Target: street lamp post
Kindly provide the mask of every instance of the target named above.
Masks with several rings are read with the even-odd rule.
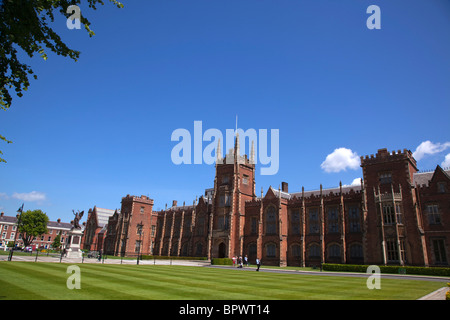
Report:
[[[142,243],[143,224],[141,220],[141,224],[138,224],[139,236],[139,244],[137,260],[137,265],[139,265],[140,255]]]
[[[23,211],[24,204],[22,204],[22,206],[16,211],[19,212],[17,223],[16,231],[14,237],[14,241],[13,246],[10,251],[9,258],[8,256],[8,261],[12,261],[13,253],[14,249],[16,244],[17,234],[19,231],[19,225],[21,220],[21,216]]]

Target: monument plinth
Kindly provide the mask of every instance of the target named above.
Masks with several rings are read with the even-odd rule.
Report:
[[[82,258],[82,252],[80,249],[82,234],[82,233],[81,229],[71,229],[69,232],[68,244],[67,251],[67,258]]]
[[[81,245],[81,241],[83,232],[79,223],[80,220],[83,215],[84,211],[75,213],[73,210],[75,217],[73,221],[71,221],[72,225],[72,227],[70,231],[69,232],[69,236],[67,244],[67,258],[82,258],[82,252],[80,248]]]

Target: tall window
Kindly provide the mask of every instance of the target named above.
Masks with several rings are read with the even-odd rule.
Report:
[[[297,235],[300,234],[300,213],[299,209],[293,209],[291,213],[291,224],[290,222],[291,228],[291,232],[293,235]]]
[[[383,211],[383,218],[384,224],[394,224],[395,222],[395,215],[394,208],[392,204],[393,203],[386,203],[382,205]]]
[[[199,236],[205,235],[204,234],[205,222],[205,218],[203,217],[199,217],[197,221],[196,235]]]
[[[437,183],[438,193],[445,193],[446,191],[446,182],[439,182]]]
[[[350,245],[350,258],[357,259],[362,259],[363,257],[363,248],[361,244],[358,243]]]
[[[448,262],[447,261],[445,246],[444,240],[442,239],[437,239],[432,241],[433,247],[434,257],[436,265],[437,264],[445,264],[445,266]]]
[[[177,238],[179,237],[181,221],[181,217],[177,217],[173,216],[174,222],[173,237]]]
[[[432,204],[426,206],[426,210],[428,217],[428,221],[430,225],[434,225],[441,224],[441,219],[438,205],[434,204]]]
[[[397,262],[399,259],[398,248],[397,244],[395,240],[388,240],[386,241],[387,257],[388,261],[393,261]]]
[[[319,232],[319,224],[318,209],[316,208],[312,208],[308,210],[309,214],[309,222],[308,220],[309,226],[309,232],[312,234],[318,234]]]
[[[274,234],[278,233],[276,231],[277,222],[276,224],[276,209],[272,206],[267,209],[266,218],[266,234]]]
[[[219,201],[219,207],[230,206],[230,198],[231,198],[229,194],[222,194],[221,196],[220,194]]]
[[[253,234],[257,234],[258,232],[258,219],[255,217],[251,217],[251,233]]]
[[[195,256],[199,257],[203,255],[203,244],[200,242],[199,241],[196,245]]]
[[[229,218],[227,213],[221,214],[223,215],[218,216],[217,225],[218,229],[221,230],[228,230],[229,223]]]
[[[257,254],[257,247],[256,243],[251,243],[248,247],[248,251],[249,255],[248,253],[249,259],[251,259],[256,258]]]
[[[328,254],[329,258],[340,258],[341,256],[340,250],[340,246],[336,244],[333,244],[329,246],[328,250]]]
[[[301,256],[301,246],[297,244],[293,244],[291,248],[292,252],[292,256],[295,258],[300,258]]]
[[[141,242],[142,241],[138,240],[135,242],[135,253],[139,253],[140,252]]]
[[[339,232],[338,213],[338,208],[336,207],[332,207],[328,208],[328,233],[337,233]]]
[[[320,258],[321,254],[320,253],[320,246],[317,244],[311,244],[309,248],[308,253],[309,258]]]
[[[390,172],[386,172],[384,173],[380,173],[379,176],[379,180],[380,184],[388,184],[392,183],[392,174]]]
[[[351,206],[348,208],[349,214],[348,212],[349,216],[348,218],[349,220],[349,226],[350,232],[360,232],[361,230],[360,214],[359,207],[355,205],[356,206]]]
[[[276,245],[272,243],[270,243],[266,245],[266,256],[269,257],[276,257]]]
[[[400,203],[395,203],[395,207],[397,222],[399,224],[403,224],[402,207]]]

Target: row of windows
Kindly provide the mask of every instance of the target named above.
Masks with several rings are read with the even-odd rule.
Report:
[[[194,246],[194,250],[193,255],[197,257],[200,257],[205,255],[204,249],[205,247],[202,242],[197,242]],[[190,254],[189,251],[189,244],[188,242],[181,244],[180,256],[187,256]],[[171,255],[175,255],[178,254],[178,242],[174,242],[171,247]],[[162,248],[161,255],[168,255],[169,247],[169,243],[165,242]],[[140,241],[136,241],[135,253],[139,251],[140,243],[137,243]],[[158,250],[159,246],[156,246],[156,250]]]
[[[399,224],[403,224],[403,212],[401,204],[398,202],[392,203],[386,202],[382,204],[383,219],[384,225]],[[349,232],[354,233],[361,232],[361,216],[359,206],[349,206],[347,210],[347,215],[348,219],[346,222]],[[326,209],[326,225],[328,233],[339,233],[341,228],[340,216],[338,207],[330,207]],[[265,235],[277,234],[278,230],[277,211],[275,207],[271,206],[266,211],[264,226]],[[320,234],[320,229],[319,208],[310,208],[307,212],[307,230],[308,234]],[[301,232],[300,209],[295,209],[291,211],[290,220],[290,234],[298,236]],[[425,206],[429,224],[441,224],[441,214],[437,205],[433,204]],[[229,230],[229,216],[226,214],[217,217],[217,223],[214,229],[225,230]],[[201,237],[205,232],[205,219],[202,217],[197,220],[196,235]],[[257,234],[259,227],[259,219],[256,217],[251,217],[251,234]],[[178,238],[180,229],[179,226],[180,222],[179,220],[174,229],[174,236]],[[185,226],[185,230],[189,230],[189,226]],[[188,223],[189,219],[184,222]],[[161,230],[163,225],[160,225]],[[170,225],[167,229],[170,230]]]
[[[48,240],[45,240],[45,236],[40,236],[40,241],[53,241],[52,238],[52,236],[48,236],[47,239]],[[12,240],[14,240],[15,236],[15,233],[11,231],[9,239]],[[7,241],[7,233],[5,232],[3,232],[1,236],[1,239],[6,239]],[[18,234],[17,240],[22,240],[22,234]],[[65,238],[63,237],[62,236],[60,241],[63,242]],[[32,241],[36,241],[37,239],[35,236]]]
[[[403,217],[402,208],[401,204],[397,202],[393,203],[386,202],[382,204],[383,220],[384,225],[391,225],[396,223],[403,224]],[[429,225],[441,225],[441,212],[437,204],[430,204],[425,206],[425,213],[427,217]]]
[[[222,176],[221,180],[221,184],[223,185],[225,184],[229,184],[230,180],[228,175],[223,175],[225,176]],[[244,174],[242,178],[242,183],[247,185],[249,182],[249,176]]]
[[[321,249],[319,244],[313,243],[307,247],[306,252],[306,257],[313,259],[317,259],[321,257]],[[349,250],[350,258],[355,259],[363,259],[363,248],[361,244],[357,243],[349,246]],[[341,246],[337,244],[332,244],[327,247],[327,251],[326,253],[328,258],[333,259],[341,258]],[[269,258],[277,258],[277,245],[274,243],[268,243],[264,246],[265,252],[265,256]],[[295,244],[290,247],[290,253],[293,258],[301,258],[302,254],[302,250],[300,244]],[[257,251],[257,247],[255,243],[248,245],[249,257],[256,257]]]
[[[386,241],[386,253],[388,262],[398,262],[401,260],[406,264],[406,256],[405,252],[404,241],[400,239],[400,243],[392,239]],[[444,239],[436,239],[432,241],[432,247],[435,263],[445,265],[448,263],[447,259]],[[306,248],[306,256],[311,259],[317,259],[321,257],[321,248],[319,244],[313,243]],[[330,259],[336,259],[341,258],[341,246],[338,244],[331,244],[327,247],[326,256]],[[350,259],[363,259],[363,248],[361,244],[357,243],[349,246]],[[273,243],[269,243],[265,245],[265,251],[266,257],[277,258],[277,246]],[[291,245],[291,255],[295,258],[300,258],[302,254],[301,246],[298,244]],[[252,257],[256,256],[257,248],[255,243],[249,245],[249,256]]]
[[[392,182],[392,173],[390,172],[383,172],[378,175],[380,185],[381,184],[391,184]],[[437,185],[437,192],[440,193],[446,193],[447,191],[447,182],[446,182],[440,181],[442,182],[437,182],[436,187]]]
[[[14,225],[0,224],[0,232],[2,231],[6,231],[10,230],[12,231],[16,231],[17,225]],[[56,235],[57,234],[65,235],[69,232],[62,230],[52,229],[48,228],[48,230],[47,234],[53,234],[53,232],[54,230]],[[11,226],[11,230],[10,228]]]
[[[327,208],[327,225],[328,233],[339,233],[341,224],[340,221],[338,207]],[[350,206],[348,209],[348,226],[350,232],[361,232],[361,220],[359,207],[355,206]],[[309,234],[319,234],[320,230],[319,213],[319,208],[309,208],[307,215],[308,220],[307,222]],[[277,215],[275,207],[269,207],[266,212],[265,221],[265,234],[277,234]],[[290,216],[290,231],[292,235],[300,234],[301,224],[300,213],[300,209],[293,209]],[[258,234],[258,219],[254,216],[251,220],[251,234]]]
[[[389,239],[386,242],[386,254],[388,262],[399,262],[400,258],[404,263],[407,263],[405,249],[404,241],[401,239],[399,243],[397,240]],[[445,243],[444,239],[433,239],[431,243],[432,247],[432,251],[434,255],[434,259],[433,259],[436,264],[447,265],[448,263],[447,259]]]

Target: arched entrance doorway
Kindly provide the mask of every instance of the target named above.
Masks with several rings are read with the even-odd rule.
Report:
[[[225,258],[226,256],[226,247],[225,242],[224,244],[223,242],[219,244],[218,250],[218,254],[219,258]]]

